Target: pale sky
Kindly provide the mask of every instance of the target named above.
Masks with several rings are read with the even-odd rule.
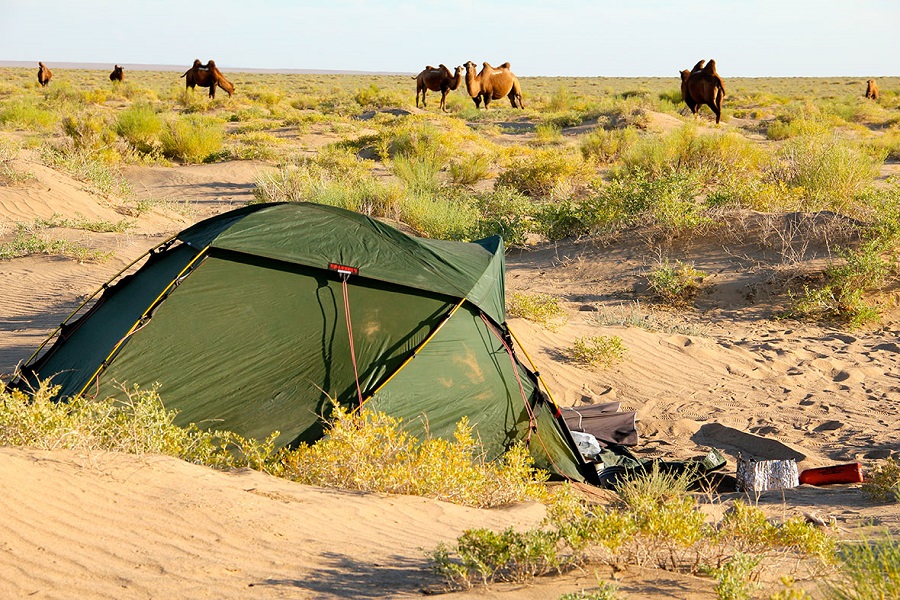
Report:
[[[194,59],[213,60],[224,70],[251,68],[418,72],[427,64],[456,66],[468,60],[498,64],[509,61],[518,76],[548,76],[673,77],[701,59],[715,59],[720,75],[736,77],[833,76],[871,77],[900,75],[900,0],[763,0],[759,1],[569,0],[381,0],[218,0],[211,2],[160,0],[0,0],[0,61],[65,62],[133,65],[138,64],[190,65]]]

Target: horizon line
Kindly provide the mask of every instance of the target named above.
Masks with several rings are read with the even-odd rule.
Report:
[[[294,74],[406,76],[415,76],[418,72],[406,71],[377,71],[334,69],[316,69],[236,67],[225,64],[219,66],[233,73]],[[896,75],[844,75],[731,75],[727,78],[777,79],[782,78],[844,78],[848,79],[887,78],[899,77]],[[672,76],[664,75],[521,75],[521,77],[590,78],[628,79],[639,78],[677,79],[677,74]],[[178,72],[192,67],[180,65],[145,63],[121,63],[122,67],[139,71],[164,71]],[[112,65],[96,62],[56,62],[51,66],[55,68],[81,70],[104,70],[111,69]],[[36,67],[39,61],[0,60],[0,68],[27,68]]]

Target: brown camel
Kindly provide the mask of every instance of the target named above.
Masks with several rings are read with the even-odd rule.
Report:
[[[48,84],[52,76],[51,70],[45,66],[42,62],[39,62],[39,68],[37,74],[37,78],[40,85],[44,87]]]
[[[878,100],[879,96],[879,90],[876,82],[873,78],[867,81],[867,87],[865,97],[875,100]]]
[[[425,97],[427,90],[436,91],[441,91],[441,96],[440,107],[443,112],[447,112],[445,105],[445,100],[448,93],[458,88],[462,80],[462,66],[457,66],[453,75],[445,65],[442,64],[436,69],[428,65],[415,79],[417,88],[416,95],[416,106],[419,107],[419,95],[421,92],[422,104],[423,107],[427,107]]]
[[[192,67],[182,75],[186,80],[186,88],[193,88],[197,86],[209,88],[209,98],[215,98],[215,91],[217,86],[221,88],[227,92],[230,97],[234,92],[234,87],[217,68],[213,60],[209,60],[207,64],[203,65],[199,59],[195,59]]]
[[[694,115],[698,114],[702,105],[708,105],[716,116],[716,123],[720,123],[722,101],[725,95],[724,83],[717,72],[715,60],[711,60],[704,65],[705,61],[700,60],[691,71],[684,70],[680,72],[681,80],[681,88],[683,99]]]
[[[125,80],[124,68],[118,65],[115,65],[113,71],[109,74],[109,79],[114,82],[121,82]]]
[[[508,97],[513,108],[524,108],[521,89],[518,79],[510,70],[509,62],[504,63],[498,67],[492,67],[489,63],[484,62],[481,72],[476,75],[476,66],[471,60],[464,64],[466,71],[466,88],[478,109],[483,99],[486,110],[491,100]]]

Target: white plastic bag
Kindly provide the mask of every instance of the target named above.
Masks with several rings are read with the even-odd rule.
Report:
[[[596,437],[588,433],[573,431],[571,433],[578,449],[586,459],[594,459],[602,452],[602,448],[596,438]]]

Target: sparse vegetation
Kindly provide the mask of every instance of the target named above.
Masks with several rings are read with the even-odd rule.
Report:
[[[700,286],[706,274],[690,265],[677,261],[673,264],[666,259],[661,261],[659,265],[647,274],[648,285],[652,293],[664,302],[677,306],[685,305],[691,302],[697,294]]]
[[[717,579],[716,591],[720,598],[751,598],[758,588],[757,577],[766,567],[766,559],[780,556],[794,561],[794,574],[810,569],[823,573],[835,560],[835,532],[821,529],[795,518],[780,523],[767,520],[760,510],[736,501],[733,510],[717,523],[709,523],[688,489],[696,481],[696,474],[689,471],[680,475],[662,470],[655,462],[645,473],[628,479],[618,488],[619,501],[608,507],[591,505],[564,491],[553,497],[543,527],[524,531],[508,529],[500,533],[484,529],[468,530],[452,545],[440,544],[430,556],[434,570],[455,587],[468,588],[478,583],[488,585],[496,581],[526,582],[543,574],[560,573],[589,564],[604,564],[619,568],[629,565],[648,565],[671,571],[706,575]]]
[[[565,323],[567,318],[565,312],[559,304],[559,298],[546,294],[535,294],[515,292],[507,299],[507,314],[511,317],[520,317],[534,322],[548,328],[553,329]]]
[[[616,336],[599,336],[580,337],[576,339],[569,353],[575,361],[602,368],[607,368],[623,359],[627,352],[620,337]]]
[[[869,468],[862,486],[862,491],[875,500],[883,502],[900,502],[900,462],[891,457],[884,461],[876,464]]]

